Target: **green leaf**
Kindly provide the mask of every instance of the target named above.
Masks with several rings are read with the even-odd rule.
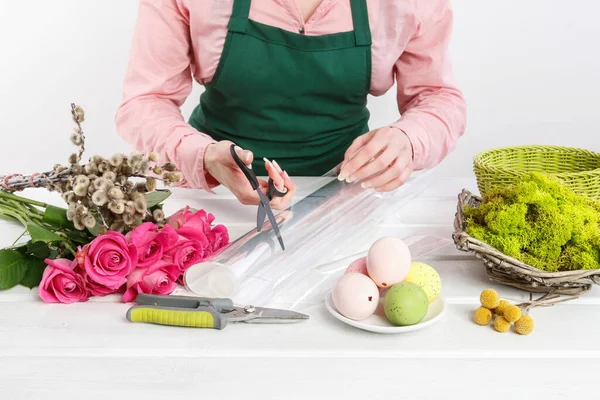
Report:
[[[161,203],[168,198],[171,194],[172,193],[168,190],[156,190],[156,191],[148,193],[145,195],[147,203],[147,208],[151,208]]]
[[[98,236],[99,232],[100,229],[102,225],[98,222],[96,222],[96,224],[93,228],[89,228],[87,229],[90,234],[94,237]]]
[[[29,241],[26,246],[27,250],[27,254],[34,256],[35,258],[44,260],[46,258],[50,255],[50,248],[46,243],[42,242],[35,242]]]
[[[63,241],[63,237],[58,235],[55,233],[39,226],[39,225],[32,223],[27,223],[27,229],[33,243],[41,241],[46,243]]]
[[[0,290],[9,289],[19,284],[26,274],[27,268],[27,264],[23,256],[19,252],[12,250],[0,250]]]
[[[86,244],[91,242],[94,238],[95,237],[93,233],[86,230],[82,231],[74,230],[72,231],[68,231],[66,232],[66,236],[72,241],[79,244]]]
[[[42,260],[31,257],[26,257],[25,262],[27,265],[27,269],[24,277],[20,282],[20,284],[30,289],[38,286],[42,278],[43,273],[46,267],[46,263]]]
[[[67,218],[67,211],[66,209],[48,205],[45,210],[43,217],[43,221],[54,227],[61,229],[69,228],[70,229],[74,229],[74,225]]]

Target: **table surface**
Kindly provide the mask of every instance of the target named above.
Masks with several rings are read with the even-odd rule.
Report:
[[[600,292],[595,288],[577,300],[549,308],[536,308],[531,312],[537,328],[531,336],[520,336],[513,332],[499,334],[490,327],[478,327],[471,320],[481,289],[494,286],[504,297],[515,301],[528,299],[530,294],[489,282],[480,261],[450,245],[419,259],[435,267],[443,279],[443,296],[449,305],[442,320],[426,329],[402,335],[381,335],[365,332],[343,324],[329,315],[323,304],[305,310],[311,317],[309,321],[291,325],[232,325],[223,331],[187,329],[128,323],[124,317],[129,306],[112,297],[94,299],[90,302],[70,305],[49,305],[41,302],[34,291],[19,287],[0,293],[0,387],[6,399],[62,398],[134,398],[181,398],[208,394],[214,399],[290,399],[375,398],[391,394],[400,399],[497,398],[534,393],[541,398],[570,398],[576,394],[594,390],[600,355],[600,323],[596,316],[600,309]],[[476,191],[474,179],[435,179],[429,188],[380,225],[381,234],[401,237],[424,235],[451,238],[457,195],[463,187]],[[218,189],[216,195],[190,190],[175,190],[165,209],[170,213],[185,205],[210,211],[228,227],[233,239],[247,233],[255,222],[256,208],[241,206],[226,190]],[[21,232],[20,226],[0,220],[0,246],[9,245]],[[316,190],[315,179],[298,179],[299,198]],[[39,191],[25,193],[29,196],[58,201],[54,195]]]

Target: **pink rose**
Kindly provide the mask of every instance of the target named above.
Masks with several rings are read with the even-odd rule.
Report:
[[[209,234],[208,239],[211,244],[213,252],[216,252],[221,249],[225,247],[229,244],[229,236],[228,231],[226,227],[222,225],[218,225],[213,228]]]
[[[204,258],[205,248],[208,242],[204,243],[197,240],[190,240],[180,237],[179,242],[165,253],[165,259],[170,261],[178,266],[182,275],[190,266],[191,266],[200,262]]]
[[[138,268],[131,273],[127,279],[127,288],[123,296],[123,302],[129,302],[134,301],[139,293],[151,294],[168,295],[172,293],[176,287],[176,282],[180,274],[180,270],[178,266],[172,262],[161,260],[149,267],[142,268]]]
[[[146,222],[138,226],[131,232],[127,234],[127,239],[136,247],[138,256],[137,263],[138,268],[150,266],[163,258],[163,252],[174,245],[178,240],[178,236],[174,229],[167,225],[165,229],[159,230],[158,226],[150,222]]]
[[[214,217],[212,214],[208,214],[203,209],[195,212],[190,211],[189,207],[185,207],[187,208],[179,211],[167,219],[167,224],[171,226],[176,230],[178,234],[192,240],[198,240],[203,241],[209,234],[211,230],[210,224],[214,221]]]
[[[86,290],[83,278],[74,271],[77,266],[77,260],[57,259],[45,259],[47,266],[44,271],[38,290],[39,295],[45,303],[64,303],[68,304],[78,302],[87,301],[90,293]]]
[[[122,234],[112,231],[110,231],[105,234],[97,237],[88,245],[81,249],[77,259],[83,259],[83,268],[85,271],[87,281],[107,289],[112,289],[112,292],[116,291],[127,282],[127,276],[133,271],[137,264],[137,251],[135,245],[128,243],[126,238]]]

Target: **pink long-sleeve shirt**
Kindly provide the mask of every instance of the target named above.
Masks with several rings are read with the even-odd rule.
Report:
[[[180,108],[191,92],[193,79],[202,84],[210,82],[216,70],[224,45],[234,0],[140,0],[138,16],[124,88],[123,101],[116,114],[117,131],[126,141],[142,152],[158,152],[162,159],[175,163],[182,170],[188,187],[210,189],[215,185],[207,181],[203,159],[206,146],[214,141],[207,134],[199,132],[184,120]],[[465,129],[466,106],[460,90],[455,86],[448,50],[452,27],[452,12],[449,0],[367,0],[372,37],[372,76],[370,93],[375,96],[383,95],[397,82],[397,102],[401,118],[388,124],[404,131],[412,143],[415,170],[430,168],[439,163],[453,148]],[[310,18],[304,22],[294,0],[251,0],[250,18],[258,22],[290,31],[316,36],[353,30],[350,0],[323,0]]]

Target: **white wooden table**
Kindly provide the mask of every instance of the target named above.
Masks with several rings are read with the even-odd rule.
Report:
[[[489,283],[480,262],[450,246],[420,259],[437,268],[443,280],[443,294],[449,306],[442,321],[427,329],[404,335],[375,335],[346,326],[329,315],[323,305],[306,310],[312,319],[303,323],[291,325],[232,325],[223,331],[187,329],[128,323],[125,319],[126,305],[111,297],[73,305],[50,305],[40,302],[36,293],[21,287],[0,293],[0,399],[163,399],[167,398],[252,399],[376,399],[391,396],[395,399],[435,399],[574,398],[584,394],[594,395],[600,374],[600,295],[596,288],[579,300],[550,308],[533,309],[536,329],[531,336],[522,337],[513,332],[498,334],[490,327],[480,327],[471,322],[472,313],[477,306],[479,293],[486,287],[496,287],[503,296],[516,300],[526,299],[528,294]],[[382,234],[404,237],[417,234],[451,237],[457,193],[464,187],[475,190],[474,180],[436,180],[432,187],[381,225]],[[194,191],[177,191],[168,203],[167,211],[172,212],[187,204],[213,212],[229,229],[234,238],[248,232],[255,223],[255,208],[240,206],[226,191],[220,190],[216,196]],[[22,231],[17,225],[2,221],[0,225],[0,246],[9,245]],[[316,189],[310,179],[298,180],[300,197]],[[56,199],[43,192],[27,192],[29,196]]]

